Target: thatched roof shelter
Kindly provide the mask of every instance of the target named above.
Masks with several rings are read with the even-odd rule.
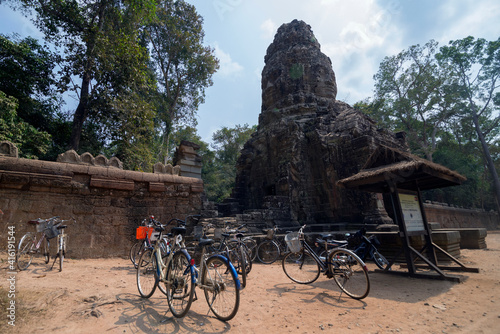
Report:
[[[344,187],[373,192],[390,192],[390,185],[395,184],[399,189],[412,190],[416,190],[417,186],[420,190],[427,190],[461,184],[466,178],[458,173],[440,165],[406,152],[396,149],[381,145],[369,158],[359,173],[347,178],[338,181],[337,184]]]

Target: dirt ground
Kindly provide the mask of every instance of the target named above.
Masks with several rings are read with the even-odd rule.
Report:
[[[1,253],[0,299],[2,306],[1,313],[0,333],[249,333],[324,333],[344,331],[357,333],[500,333],[500,232],[489,232],[486,240],[488,248],[481,250],[461,250],[460,261],[470,267],[480,268],[480,273],[459,273],[465,280],[460,283],[440,280],[413,278],[370,271],[371,290],[368,297],[360,301],[342,295],[333,281],[322,276],[312,285],[299,285],[292,282],[283,273],[279,262],[272,265],[255,264],[249,277],[247,288],[242,291],[240,307],[236,317],[227,323],[217,320],[210,311],[202,294],[198,291],[198,300],[194,302],[188,315],[181,319],[173,318],[169,311],[166,299],[158,289],[150,299],[142,299],[137,292],[134,268],[129,260],[119,258],[82,260],[68,259],[62,272],[51,270],[39,258],[24,272],[9,273],[7,253]],[[8,323],[6,309],[15,301],[15,322]],[[11,281],[16,287],[15,297],[9,294]]]

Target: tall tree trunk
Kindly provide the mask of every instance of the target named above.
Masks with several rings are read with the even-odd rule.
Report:
[[[475,106],[472,106],[472,117],[476,132],[480,141],[487,165],[487,167],[492,177],[493,181],[493,186],[496,197],[497,209],[500,214],[500,181],[493,161],[490,154],[489,149],[484,136],[482,132],[479,124],[479,120]]]
[[[78,151],[80,144],[81,135],[84,123],[88,115],[88,106],[89,94],[90,80],[90,76],[88,73],[84,75],[82,81],[82,87],[80,96],[80,100],[74,115],[73,120],[73,124],[71,138],[71,144],[70,142],[71,149]]]

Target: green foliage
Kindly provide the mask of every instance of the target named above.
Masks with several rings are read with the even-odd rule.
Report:
[[[500,40],[489,42],[470,37],[452,42],[438,50],[437,42],[431,41],[423,47],[413,46],[395,56],[384,58],[378,73],[374,76],[376,92],[373,102],[369,99],[357,103],[355,107],[377,120],[381,126],[396,131],[405,131],[411,151],[457,171],[469,179],[461,186],[450,189],[438,189],[426,192],[425,198],[440,201],[444,201],[468,207],[495,208],[495,202],[490,194],[496,194],[500,199],[500,187],[496,170],[499,164],[498,147],[500,131],[499,99],[500,59]]]
[[[448,70],[450,80],[457,88],[459,95],[457,99],[463,106],[462,118],[473,126],[487,168],[491,177],[492,189],[497,201],[497,208],[500,212],[500,181],[494,159],[491,153],[491,142],[498,142],[498,128],[500,124],[500,107],[497,103],[497,98],[500,92],[500,38],[495,41],[487,41],[481,38],[475,39],[470,36],[463,39],[450,42],[447,46],[441,47],[440,52],[436,57],[442,67]]]
[[[226,198],[230,196],[235,183],[236,173],[236,162],[244,145],[251,136],[256,131],[256,126],[251,127],[247,124],[243,125],[237,125],[233,128],[224,127],[213,134],[213,144],[214,152],[205,154],[203,161],[202,177],[205,184],[205,192],[209,200],[217,202],[221,202]]]
[[[17,116],[17,110],[18,104],[16,98],[7,96],[4,92],[0,91],[0,141],[8,140],[17,146],[19,155],[21,157],[35,159],[44,154],[48,151],[52,137],[46,132],[37,130],[36,128],[25,122]]]
[[[415,152],[424,156],[431,161],[436,148],[438,138],[445,125],[445,121],[459,112],[459,106],[454,98],[456,90],[447,82],[448,74],[438,64],[435,57],[438,43],[432,40],[422,47],[418,45],[411,47],[392,57],[385,57],[381,64],[378,73],[374,76],[375,82],[375,95],[376,114],[382,121],[394,131],[405,131],[410,146]]]
[[[49,51],[47,47],[43,47],[34,39],[29,37],[22,40],[15,35],[10,38],[4,35],[0,35],[0,90],[9,96],[16,98],[18,105],[17,111],[19,117],[28,123],[42,130],[48,130],[52,121],[53,114],[57,111],[61,104],[61,100],[55,89],[56,81],[53,74],[56,58],[54,54]]]
[[[199,105],[204,102],[205,88],[212,85],[212,76],[218,68],[218,61],[215,57],[213,49],[203,45],[204,33],[202,25],[204,20],[197,13],[195,7],[183,1],[161,0],[156,9],[156,18],[147,25],[144,31],[144,38],[150,46],[151,65],[157,80],[156,104],[157,120],[163,134],[164,149],[161,153],[165,161],[169,159],[168,154],[171,150],[169,137],[174,128],[181,124],[196,125],[195,115]]]
[[[140,45],[138,35],[142,24],[151,18],[154,13],[154,2],[147,0],[127,0],[111,2],[101,0],[81,2],[76,2],[69,0],[58,1],[48,0],[35,1],[27,0],[14,0],[9,2],[27,11],[33,10],[36,14],[33,21],[44,34],[46,39],[56,48],[60,76],[59,87],[60,91],[72,90],[79,99],[79,103],[73,115],[73,126],[71,138],[71,148],[79,149],[83,130],[88,128],[86,122],[100,122],[100,133],[108,133],[112,131],[109,125],[116,111],[115,106],[132,97],[131,104],[145,104],[143,99],[137,99],[129,92],[147,91],[149,85],[146,62],[147,58],[146,49]]]

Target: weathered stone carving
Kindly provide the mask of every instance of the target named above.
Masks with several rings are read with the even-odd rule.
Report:
[[[157,162],[153,167],[153,172],[155,173],[164,174],[179,175],[181,170],[179,166],[172,166],[171,164],[167,164],[165,165],[160,162]]]
[[[6,156],[18,158],[18,149],[14,144],[9,141],[1,141],[0,144],[0,155],[4,155]]]
[[[389,219],[378,205],[375,194],[362,193],[338,188],[335,183],[343,178],[357,173],[371,153],[381,144],[406,150],[405,138],[386,131],[380,131],[373,120],[345,103],[336,100],[337,87],[330,59],[322,53],[310,26],[301,21],[295,20],[281,26],[275,36],[273,43],[268,47],[262,77],[262,107],[257,131],[245,145],[237,164],[236,185],[232,195],[242,210],[267,210],[262,216],[267,224],[288,221],[292,221],[320,226],[342,222],[361,223],[365,220],[364,213],[368,213],[367,222],[376,224],[387,223]],[[268,212],[282,212],[275,215]],[[288,214],[282,213],[289,210]]]
[[[104,155],[100,154],[96,157],[95,158],[95,162],[96,166],[100,166],[105,167],[109,165],[108,159]]]
[[[81,160],[82,163],[91,165],[95,165],[95,159],[92,154],[88,153],[90,152],[85,152],[80,156]]]

